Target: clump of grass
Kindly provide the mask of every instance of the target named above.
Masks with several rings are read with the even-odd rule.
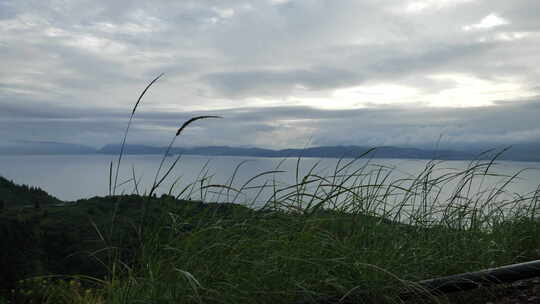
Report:
[[[276,170],[260,173],[236,187],[232,181],[224,185],[212,184],[204,175],[192,184],[199,188],[194,191],[215,189],[234,192],[271,190],[269,194],[250,210],[227,204],[180,205],[174,200],[161,203],[161,216],[149,222],[143,240],[144,254],[138,266],[113,287],[102,290],[112,304],[123,298],[144,302],[227,303],[251,302],[264,303],[313,303],[320,300],[382,303],[399,301],[398,292],[417,288],[414,282],[425,279],[514,263],[540,258],[540,240],[536,237],[540,232],[538,204],[540,196],[538,191],[515,195],[506,191],[506,187],[517,180],[519,174],[505,176],[494,173],[495,159],[488,161],[472,161],[466,169],[452,170],[443,167],[446,162],[431,160],[418,175],[392,180],[395,168],[373,164],[373,159],[361,165],[360,159],[340,160],[332,172],[326,174],[317,170],[317,163],[302,174],[297,161],[297,182],[292,185],[279,184],[272,178],[262,181],[257,185],[251,183],[284,171]],[[432,297],[423,300],[431,303],[444,302],[446,298]],[[491,184],[488,178],[500,178],[499,183]],[[217,197],[229,196],[218,190]],[[482,294],[483,302],[491,294]]]

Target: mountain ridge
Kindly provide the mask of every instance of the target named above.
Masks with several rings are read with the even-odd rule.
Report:
[[[419,159],[469,159],[475,157],[471,153],[449,150],[434,150],[414,148],[404,148],[388,146],[375,148],[351,145],[349,146],[324,146],[299,149],[290,148],[286,149],[276,150],[252,147],[253,148],[221,146],[194,147],[188,148],[173,147],[168,153],[173,154],[197,155],[216,156],[241,156],[264,157],[309,157],[332,158],[356,158],[364,155],[377,158],[396,158]],[[166,151],[166,147],[159,147],[140,145],[126,145],[124,149],[124,153],[129,154],[164,154]],[[97,153],[104,154],[117,154],[120,150],[120,145],[111,144],[105,146],[97,151]]]
[[[540,162],[540,143],[530,143],[526,144],[517,144],[506,150],[503,146],[491,150],[487,153],[481,154],[486,150],[474,149],[467,150],[435,149],[429,149],[410,147],[384,146],[374,148],[366,146],[348,145],[311,147],[302,149],[296,148],[281,149],[277,150],[254,147],[208,146],[190,147],[172,147],[169,152],[171,155],[178,154],[192,155],[221,156],[268,157],[308,157],[331,158],[354,158],[362,156],[367,153],[366,157],[381,158],[426,159],[457,160],[488,159],[495,157],[498,152],[505,151],[497,158],[501,160],[526,161],[533,161]],[[117,144],[108,144],[98,149],[84,145],[56,142],[23,142],[15,145],[0,146],[0,155],[70,155],[119,154],[121,145]],[[164,154],[168,149],[164,146],[155,146],[140,144],[126,144],[124,154]]]

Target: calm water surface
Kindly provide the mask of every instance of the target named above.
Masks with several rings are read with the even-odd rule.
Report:
[[[20,184],[25,184],[39,187],[60,199],[67,201],[107,194],[109,185],[109,165],[113,157],[109,155],[33,155],[31,156],[0,156],[0,175]],[[286,172],[264,175],[254,180],[250,186],[275,183],[281,186],[296,184],[297,159],[235,157],[183,156],[177,166],[163,185],[158,193],[168,192],[175,179],[179,178],[172,193],[177,193],[191,183],[206,176],[204,184],[226,184],[238,188],[251,178],[262,172],[279,169]],[[535,191],[540,183],[540,163],[499,161],[488,172],[510,176],[525,169],[506,188],[509,194],[523,195]],[[396,180],[418,175],[426,166],[428,160],[378,159],[372,159],[362,172],[366,174],[361,182],[365,184],[382,182],[382,174],[377,178],[377,171],[383,166],[391,172],[384,183],[389,183]],[[120,171],[120,181],[129,180],[133,175],[134,168],[136,178],[140,180],[139,189],[141,193],[150,188],[161,159],[160,155],[128,155],[123,159]],[[299,170],[299,180],[316,165],[313,172],[321,176],[332,176],[340,160],[305,158],[300,161]],[[446,161],[436,166],[433,176],[465,169],[470,165],[471,161]],[[504,183],[506,179],[500,175],[487,178],[479,178],[475,186],[478,190],[496,187]],[[225,191],[221,188],[206,188],[203,194],[210,200],[225,200]],[[117,193],[134,193],[134,182],[129,182],[118,189]],[[348,173],[366,165],[367,160],[360,160],[349,167]],[[196,187],[189,197],[200,198],[201,191]],[[271,192],[265,191],[258,197],[265,200]],[[445,191],[451,192],[457,183],[450,183]],[[246,190],[247,194],[240,197],[247,200],[254,190]],[[238,166],[232,184],[230,179]],[[338,165],[343,166],[348,160],[343,160]],[[172,162],[173,158],[168,158],[166,164]]]

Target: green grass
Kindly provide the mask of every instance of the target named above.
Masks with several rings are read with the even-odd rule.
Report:
[[[88,299],[80,294],[85,288],[74,289],[65,301],[66,289],[49,288],[45,297],[51,303],[192,303],[293,303],[318,299],[367,299],[375,303],[398,302],[397,292],[416,287],[414,281],[531,260],[540,258],[539,192],[517,195],[506,192],[503,186],[517,177],[503,177],[495,189],[476,191],[481,183],[496,167],[490,162],[471,162],[471,168],[440,177],[436,176],[437,168],[446,163],[431,162],[417,177],[395,182],[385,177],[392,169],[381,168],[370,171],[369,166],[355,168],[344,161],[328,176],[315,176],[315,169],[298,179],[300,183],[276,187],[258,210],[239,205],[180,201],[171,196],[156,198],[136,196],[120,196],[82,201],[67,209],[72,215],[94,213],[89,217],[95,221],[94,239],[100,239],[101,257],[107,275],[90,280],[79,278],[91,291]],[[193,182],[194,192],[214,191],[226,198],[226,191],[234,192],[234,185],[210,185],[203,175],[202,182]],[[445,298],[427,298],[428,302],[445,302]],[[130,243],[120,231],[129,232]],[[443,191],[446,185],[452,185],[451,191]],[[260,187],[270,182],[260,180]]]
[[[390,177],[396,169],[367,163],[359,164],[359,159],[339,160],[331,173],[321,173],[317,164],[305,173],[300,169],[302,161],[298,159],[294,185],[276,183],[275,175],[279,170],[260,173],[242,184],[234,184],[236,169],[227,184],[215,185],[204,172],[185,189],[173,189],[160,199],[149,196],[114,196],[83,201],[63,212],[72,212],[68,218],[91,226],[95,242],[88,258],[97,260],[105,272],[100,276],[82,272],[77,275],[51,277],[45,287],[27,286],[25,290],[35,289],[32,296],[17,295],[21,303],[30,299],[47,303],[284,303],[311,302],[390,303],[401,302],[397,296],[400,291],[417,288],[414,281],[531,260],[540,258],[539,191],[517,194],[506,191],[508,184],[518,181],[519,174],[508,176],[496,175],[496,154],[492,161],[472,161],[467,169],[442,171],[446,163],[438,161],[427,162],[425,169],[415,176],[395,180]],[[187,201],[192,193],[199,193],[202,198],[213,196],[231,202],[227,204]],[[151,192],[155,192],[179,159],[159,178],[160,163]],[[121,154],[115,172],[110,172],[112,194],[116,190]],[[239,204],[244,191],[260,194]],[[432,297],[423,299],[428,302],[446,302],[446,297]],[[485,302],[488,293],[476,299]],[[133,178],[134,188],[140,187]],[[182,125],[181,130],[193,119]]]

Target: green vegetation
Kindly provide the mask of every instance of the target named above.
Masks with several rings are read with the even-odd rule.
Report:
[[[26,185],[17,185],[11,181],[4,178],[5,177],[0,176],[0,209],[18,206],[34,206],[56,204],[61,203],[61,201],[51,196],[40,188],[34,187],[30,187]]]
[[[404,290],[416,290],[415,281],[540,258],[540,191],[516,194],[505,191],[508,184],[517,181],[517,176],[494,175],[495,161],[473,161],[466,170],[441,170],[442,162],[430,161],[418,176],[396,180],[391,178],[394,169],[368,163],[360,164],[357,159],[339,160],[331,173],[321,173],[316,164],[304,174],[298,158],[295,184],[286,186],[275,181],[278,170],[260,173],[242,184],[235,183],[235,171],[226,185],[212,185],[210,176],[203,174],[189,186],[159,197],[138,195],[98,197],[61,207],[27,208],[7,208],[0,215],[2,251],[0,268],[9,270],[2,274],[3,297],[17,303],[335,303],[388,303],[401,302],[397,295]],[[177,157],[163,175],[159,174],[164,162],[158,168],[150,193],[155,193],[177,162]],[[109,176],[111,194],[116,191],[122,151],[114,173],[112,162]],[[222,203],[206,203],[188,200],[194,192],[203,198],[215,193]],[[447,298],[433,296],[423,299],[427,302],[446,302]],[[175,137],[191,122],[210,116],[200,116],[183,123]],[[141,95],[131,115],[130,123],[136,108],[150,84]],[[246,191],[249,199],[239,203]],[[140,187],[133,177],[134,189]]]
[[[32,299],[50,303],[192,303],[239,303],[244,302],[267,303],[291,303],[326,296],[354,298],[359,293],[369,292],[373,299],[397,300],[392,295],[404,288],[415,288],[411,283],[418,280],[540,258],[540,226],[537,207],[525,209],[538,201],[538,195],[515,203],[504,215],[483,214],[487,206],[476,209],[456,204],[443,211],[444,217],[435,217],[433,211],[401,211],[402,223],[395,221],[399,214],[394,210],[381,216],[365,215],[392,206],[382,203],[391,200],[390,194],[380,185],[380,194],[372,186],[347,188],[351,193],[336,201],[329,199],[322,205],[308,203],[315,195],[324,200],[344,191],[338,182],[325,196],[301,188],[292,190],[278,201],[270,199],[264,208],[256,210],[233,204],[205,204],[201,202],[177,200],[170,196],[152,198],[133,195],[81,200],[70,206],[5,210],[0,217],[3,231],[2,248],[10,248],[12,254],[4,252],[2,260],[11,259],[2,269],[13,269],[14,277],[11,281],[37,276],[36,280],[20,282],[16,287],[21,293],[14,297],[20,301]]]
[[[63,279],[78,275],[103,279],[111,275],[112,269],[108,267],[119,261],[133,266],[136,262],[135,258],[141,245],[141,209],[143,200],[138,196],[123,196],[102,198],[97,197],[68,204],[62,207],[46,206],[39,209],[31,208],[9,208],[0,213],[0,270],[0,294],[22,301],[26,298],[23,290],[34,290],[32,297],[43,296],[43,292],[49,292],[55,285],[64,283]],[[164,195],[163,198],[143,201],[153,205],[147,213],[146,222],[155,224],[161,221],[162,209],[156,207],[161,204],[174,204],[178,210],[189,210],[195,214],[204,210],[201,202],[178,201]],[[215,205],[216,212],[223,212],[224,208],[234,209],[221,204]],[[39,281],[44,289],[38,290],[32,284]],[[238,207],[252,212],[252,210],[238,206]],[[63,276],[53,276],[59,273]],[[41,277],[35,280],[30,278]],[[48,283],[43,287],[43,282]]]

